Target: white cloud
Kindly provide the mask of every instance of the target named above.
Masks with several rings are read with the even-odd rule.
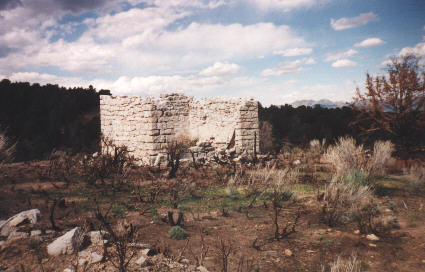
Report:
[[[133,5],[144,3],[149,5],[153,5],[158,7],[169,8],[205,8],[214,9],[223,5],[224,5],[228,4],[230,0],[209,0],[205,1],[197,0],[126,0]]]
[[[269,10],[274,9],[281,10],[286,12],[299,8],[309,8],[314,6],[317,5],[329,2],[329,0],[249,0],[252,2],[259,8],[263,10]]]
[[[332,18],[330,23],[333,29],[336,30],[343,30],[360,26],[364,25],[370,22],[378,20],[378,16],[372,12],[368,12],[370,13],[363,13],[356,17],[348,18],[341,18],[337,20],[335,20]]]
[[[228,63],[216,62],[211,66],[206,68],[199,73],[200,75],[209,76],[217,76],[235,74],[239,72],[241,68],[240,66],[234,63]]]
[[[297,73],[305,70],[304,66],[302,65],[312,65],[316,63],[314,59],[312,58],[306,58],[302,59],[288,62],[280,62],[275,68],[271,69],[267,69],[263,70],[261,74],[264,76],[278,76],[286,74],[295,73]]]
[[[366,48],[370,47],[383,45],[385,42],[379,38],[368,38],[359,43],[357,43],[353,46],[358,47],[362,47]]]
[[[312,48],[290,48],[290,49],[274,51],[273,54],[278,55],[289,57],[290,56],[299,56],[311,54],[313,50]]]
[[[412,47],[406,47],[402,49],[399,53],[399,56],[414,55],[420,57],[425,57],[425,42],[421,42]]]
[[[357,51],[353,49],[350,49],[346,51],[341,53],[331,54],[327,54],[325,61],[329,62],[330,61],[334,61],[347,58],[352,56],[358,53]]]
[[[352,67],[357,65],[357,63],[353,61],[346,59],[342,59],[338,60],[333,63],[332,62],[332,67],[337,68],[339,68]]]
[[[51,74],[42,73],[34,72],[16,72],[18,73],[13,73],[6,77],[7,78],[12,81],[26,82],[43,84],[57,84],[61,86],[68,87],[74,87],[78,86],[85,87],[89,87],[90,83],[81,78],[77,77],[63,77]]]
[[[230,25],[193,23],[187,26],[167,31],[166,26],[185,15],[179,12],[159,11],[155,10],[155,15],[137,11],[127,11],[122,14],[109,15],[87,22],[90,29],[74,42],[68,42],[61,40],[50,44],[47,40],[36,40],[28,50],[11,53],[3,59],[0,65],[0,72],[11,69],[18,69],[26,67],[55,66],[63,70],[76,72],[81,74],[88,72],[97,74],[106,73],[133,74],[137,70],[139,74],[172,73],[181,73],[188,70],[198,69],[213,62],[218,59],[237,60],[268,54],[279,49],[290,48],[306,45],[304,40],[293,33],[289,27],[284,25],[277,26],[271,23],[260,23],[251,25],[231,24]],[[132,22],[137,18],[136,14],[142,17],[138,23]],[[116,22],[116,26],[110,26],[111,22]]]

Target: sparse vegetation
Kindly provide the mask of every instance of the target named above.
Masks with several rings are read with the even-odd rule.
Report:
[[[187,237],[187,233],[184,229],[179,226],[173,226],[168,232],[169,237],[172,239],[177,240],[181,240],[186,238]]]

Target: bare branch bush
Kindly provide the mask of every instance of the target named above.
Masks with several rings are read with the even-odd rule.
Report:
[[[49,157],[49,165],[47,171],[47,176],[50,178],[54,178],[59,179],[65,181],[67,188],[73,181],[73,177],[77,171],[76,172],[76,167],[78,167],[79,161],[79,157],[73,156],[67,152],[63,151],[54,151]]]
[[[177,179],[168,180],[164,185],[164,189],[166,196],[167,194],[170,205],[173,209],[177,209],[183,198],[188,195],[191,189],[189,183],[185,180],[181,178],[175,178]],[[180,225],[182,223],[184,216],[183,212],[179,211],[178,214],[178,218],[175,222],[174,217],[174,211],[170,210],[168,213],[168,221],[171,226]]]
[[[216,248],[218,251],[216,254],[218,260],[221,264],[221,272],[227,272],[229,268],[229,259],[230,255],[234,253],[235,249],[231,241],[227,241],[219,237],[218,236]]]
[[[200,243],[199,241],[200,246],[199,253],[196,253],[193,249],[193,243],[189,244],[188,251],[191,255],[195,261],[197,267],[203,265],[204,261],[207,256],[209,251],[209,247],[206,243],[204,237],[203,229],[204,228],[200,227]]]
[[[151,180],[150,184],[142,186],[140,183],[134,182],[133,184],[133,188],[132,192],[140,203],[144,206],[144,209],[139,214],[143,214],[154,207],[157,202],[162,194],[163,194],[164,189],[162,187],[161,181],[155,180]]]
[[[191,142],[189,138],[183,135],[176,135],[174,138],[167,142],[166,150],[167,156],[167,163],[170,168],[168,175],[169,178],[175,178],[178,170],[180,166],[180,161],[185,152],[187,152]]]
[[[108,261],[121,272],[126,272],[131,260],[137,255],[137,250],[130,245],[138,238],[138,228],[132,224],[128,224],[125,220],[119,220],[116,224],[112,224],[112,219],[109,214],[112,208],[111,204],[106,211],[102,210],[99,203],[95,200],[96,206],[96,212],[95,214],[96,218],[100,224],[102,231],[106,233],[109,237],[108,243],[104,245],[104,258]]]
[[[82,162],[84,174],[88,183],[95,186],[97,180],[100,180],[101,184],[105,186],[105,179],[112,179],[112,186],[115,186],[115,180],[122,181],[122,178],[127,176],[134,165],[134,158],[129,155],[128,148],[125,146],[118,146],[113,143],[114,142],[106,137],[101,136],[102,146],[100,154],[96,153],[90,156],[85,156]]]

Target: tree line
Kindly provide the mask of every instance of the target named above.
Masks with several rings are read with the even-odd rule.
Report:
[[[67,150],[72,153],[83,152],[93,152],[97,150],[100,139],[99,95],[110,93],[106,90],[97,91],[91,86],[87,88],[66,88],[48,84],[43,86],[26,82],[13,82],[4,78],[0,83],[0,131],[4,132],[9,139],[10,143],[16,143],[14,156],[16,161],[40,159],[46,158],[53,150]]]

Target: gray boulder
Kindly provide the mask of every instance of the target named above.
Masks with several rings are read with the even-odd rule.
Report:
[[[84,234],[80,227],[76,227],[63,235],[57,238],[57,239],[47,246],[47,251],[49,255],[54,256],[58,256],[62,254],[72,254],[77,248],[80,244],[82,240]]]
[[[16,226],[20,224],[25,221],[27,221],[32,224],[38,223],[37,222],[37,220],[41,212],[37,209],[31,209],[33,210],[29,210],[21,212],[9,218],[8,220],[0,222],[0,232],[2,236],[9,236],[10,233],[16,230]]]

